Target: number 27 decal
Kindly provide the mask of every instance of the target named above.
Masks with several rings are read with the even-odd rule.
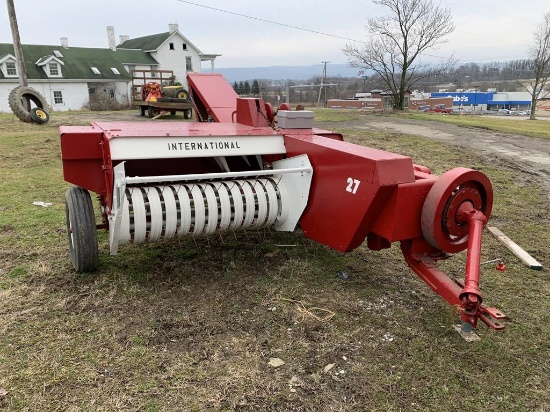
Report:
[[[357,191],[360,184],[360,182],[359,180],[348,177],[347,180],[347,184],[346,191],[352,193],[352,194],[356,194]]]

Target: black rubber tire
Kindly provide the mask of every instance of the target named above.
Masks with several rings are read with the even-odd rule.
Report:
[[[184,109],[183,111],[184,115],[184,119],[191,119],[192,117],[192,109]]]
[[[13,89],[12,90],[9,95],[8,100],[9,105],[12,111],[21,121],[28,122],[32,122],[30,111],[30,102],[34,103],[36,107],[46,110],[48,108],[48,104],[44,97],[37,91],[30,87],[24,87],[20,86]]]
[[[189,101],[189,93],[183,88],[176,90],[175,94],[175,98],[186,101]]]
[[[67,190],[65,198],[66,212],[66,222],[71,262],[75,270],[79,273],[92,271],[97,267],[98,261],[98,245],[95,218],[93,207],[89,192],[87,190],[77,186],[73,186]]]
[[[145,116],[145,115],[147,111],[147,110],[146,106],[139,106],[139,110],[140,116]]]
[[[160,114],[160,110],[154,107],[150,106],[148,108],[148,114],[149,118],[152,118]]]
[[[176,115],[176,111],[170,111],[170,113],[172,116]]]
[[[30,116],[32,121],[38,124],[44,124],[48,123],[49,119],[49,115],[44,109],[36,107],[33,107],[30,112]]]

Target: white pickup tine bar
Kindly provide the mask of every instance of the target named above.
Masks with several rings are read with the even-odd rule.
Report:
[[[178,181],[195,181],[206,180],[227,179],[245,177],[254,177],[278,175],[297,173],[312,173],[312,166],[306,166],[302,167],[283,169],[275,169],[252,171],[230,172],[199,174],[177,175],[154,176],[144,177],[137,176],[135,177],[125,177],[123,183],[127,185],[147,183],[175,182]]]

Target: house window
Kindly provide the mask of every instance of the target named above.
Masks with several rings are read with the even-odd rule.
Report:
[[[90,67],[93,73],[97,75],[100,75],[101,73],[97,67]]]
[[[63,96],[61,91],[53,91],[53,96],[54,104],[55,104],[59,105],[64,103],[63,100]]]
[[[57,63],[49,63],[48,68],[49,66],[49,72],[50,76],[59,76],[59,68]]]
[[[187,44],[183,43],[183,50],[187,50]]]
[[[193,71],[192,64],[192,58],[190,56],[186,56],[186,70],[189,71]]]
[[[120,75],[120,73],[118,69],[116,68],[111,68],[111,71],[116,75]]]
[[[112,100],[113,99],[115,98],[115,90],[113,89],[109,89],[109,96]]]
[[[169,48],[170,50],[174,50],[174,43],[169,43]]]
[[[7,62],[5,63],[6,71],[6,76],[17,76],[17,73],[16,66],[15,62]]]
[[[136,66],[134,65],[127,65],[127,69],[130,74],[132,71],[133,70],[137,69],[136,68]]]

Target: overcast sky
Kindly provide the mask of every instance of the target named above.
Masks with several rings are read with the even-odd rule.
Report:
[[[31,0],[14,0],[22,44],[60,44],[60,37],[68,37],[70,47],[108,47],[106,26],[114,26],[117,43],[120,35],[128,35],[132,38],[168,31],[168,23],[178,23],[180,32],[204,53],[223,55],[216,60],[216,67],[247,67],[285,65],[310,65],[328,61],[332,63],[346,63],[346,57],[341,50],[347,43],[360,42],[366,38],[365,24],[367,17],[385,14],[385,9],[369,0],[192,0],[159,0],[144,2],[125,0],[97,0],[90,2],[75,0],[53,0],[46,2]],[[448,42],[427,53],[433,56],[449,57],[452,53],[461,63],[472,62],[484,63],[526,58],[535,26],[540,23],[543,14],[550,11],[550,2],[546,0],[476,0],[442,0],[441,5],[451,10],[456,29],[448,38]],[[6,3],[0,5],[0,43],[12,43]]]

